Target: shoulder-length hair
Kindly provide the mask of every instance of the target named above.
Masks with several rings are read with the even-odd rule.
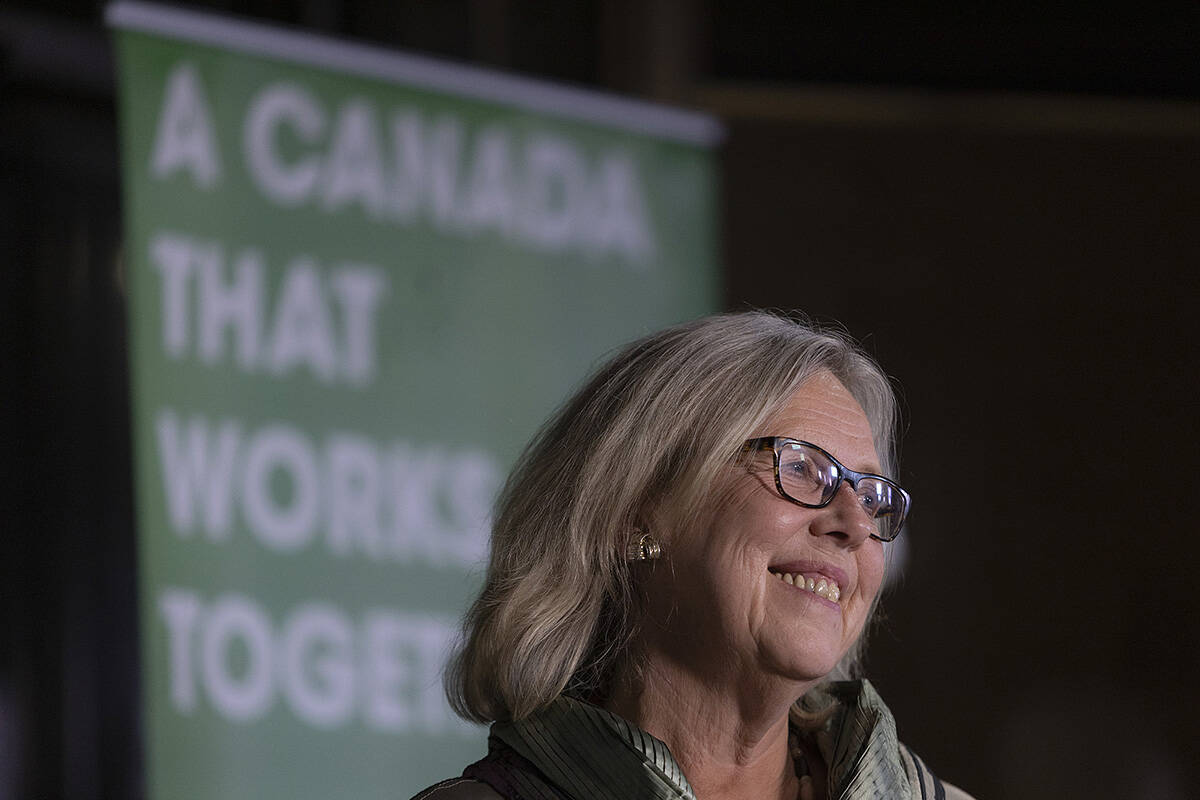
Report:
[[[498,498],[485,585],[465,618],[461,645],[447,667],[445,686],[452,707],[466,719],[481,722],[520,719],[546,706],[563,693],[583,699],[602,698],[627,661],[636,630],[639,602],[633,572],[625,554],[631,538],[658,511],[669,510],[682,529],[702,515],[716,476],[736,459],[744,440],[760,428],[810,376],[825,369],[841,381],[867,414],[884,472],[894,474],[895,397],[889,381],[874,361],[844,334],[764,311],[712,316],[672,327],[629,344],[608,361],[553,415],[523,452]],[[857,668],[861,638],[831,677],[849,677]],[[671,531],[654,531],[669,549]]]

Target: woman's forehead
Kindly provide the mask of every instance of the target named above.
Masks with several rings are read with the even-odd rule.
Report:
[[[771,429],[762,435],[786,436],[812,442],[827,450],[850,468],[865,471],[878,471],[880,467],[869,419],[858,402],[844,385],[828,371],[822,371],[805,380],[770,420]]]

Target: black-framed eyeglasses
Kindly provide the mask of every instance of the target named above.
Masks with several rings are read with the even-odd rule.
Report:
[[[895,482],[881,475],[854,471],[846,467],[825,450],[814,444],[786,437],[763,437],[747,440],[743,446],[744,453],[769,450],[773,452],[776,487],[781,496],[805,508],[823,508],[833,501],[843,482],[849,483],[875,527],[872,537],[886,542],[894,540],[900,533],[911,504],[911,496]]]

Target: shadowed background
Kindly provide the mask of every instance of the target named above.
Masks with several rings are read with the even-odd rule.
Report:
[[[867,658],[868,671],[897,715],[901,736],[944,776],[982,797],[1184,797],[1200,782],[1194,745],[1200,641],[1194,574],[1200,556],[1194,519],[1196,428],[1200,179],[1200,10],[1194,5],[1061,4],[1053,14],[1006,4],[1002,11],[935,2],[915,11],[859,3],[817,3],[783,10],[722,0],[555,3],[484,0],[380,5],[346,0],[196,5],[200,7],[711,111],[728,125],[721,158],[726,307],[796,308],[846,325],[899,381],[905,406],[901,479],[916,497],[906,574],[888,598]],[[125,330],[112,65],[98,3],[16,1],[0,9],[0,321],[4,341],[0,535],[0,797],[141,797],[135,587]]]

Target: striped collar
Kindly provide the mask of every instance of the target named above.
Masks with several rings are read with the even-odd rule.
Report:
[[[807,694],[800,702],[800,707],[810,711],[833,704],[835,710],[825,727],[812,735],[826,765],[831,798],[854,800],[873,798],[904,800],[914,797],[914,786],[902,753],[893,716],[868,680],[831,682]]]
[[[491,734],[531,762],[554,784],[576,800],[665,800],[669,798],[695,799],[694,793],[665,743],[619,716],[587,703],[566,697],[560,697],[546,709],[517,722],[493,724]]]

